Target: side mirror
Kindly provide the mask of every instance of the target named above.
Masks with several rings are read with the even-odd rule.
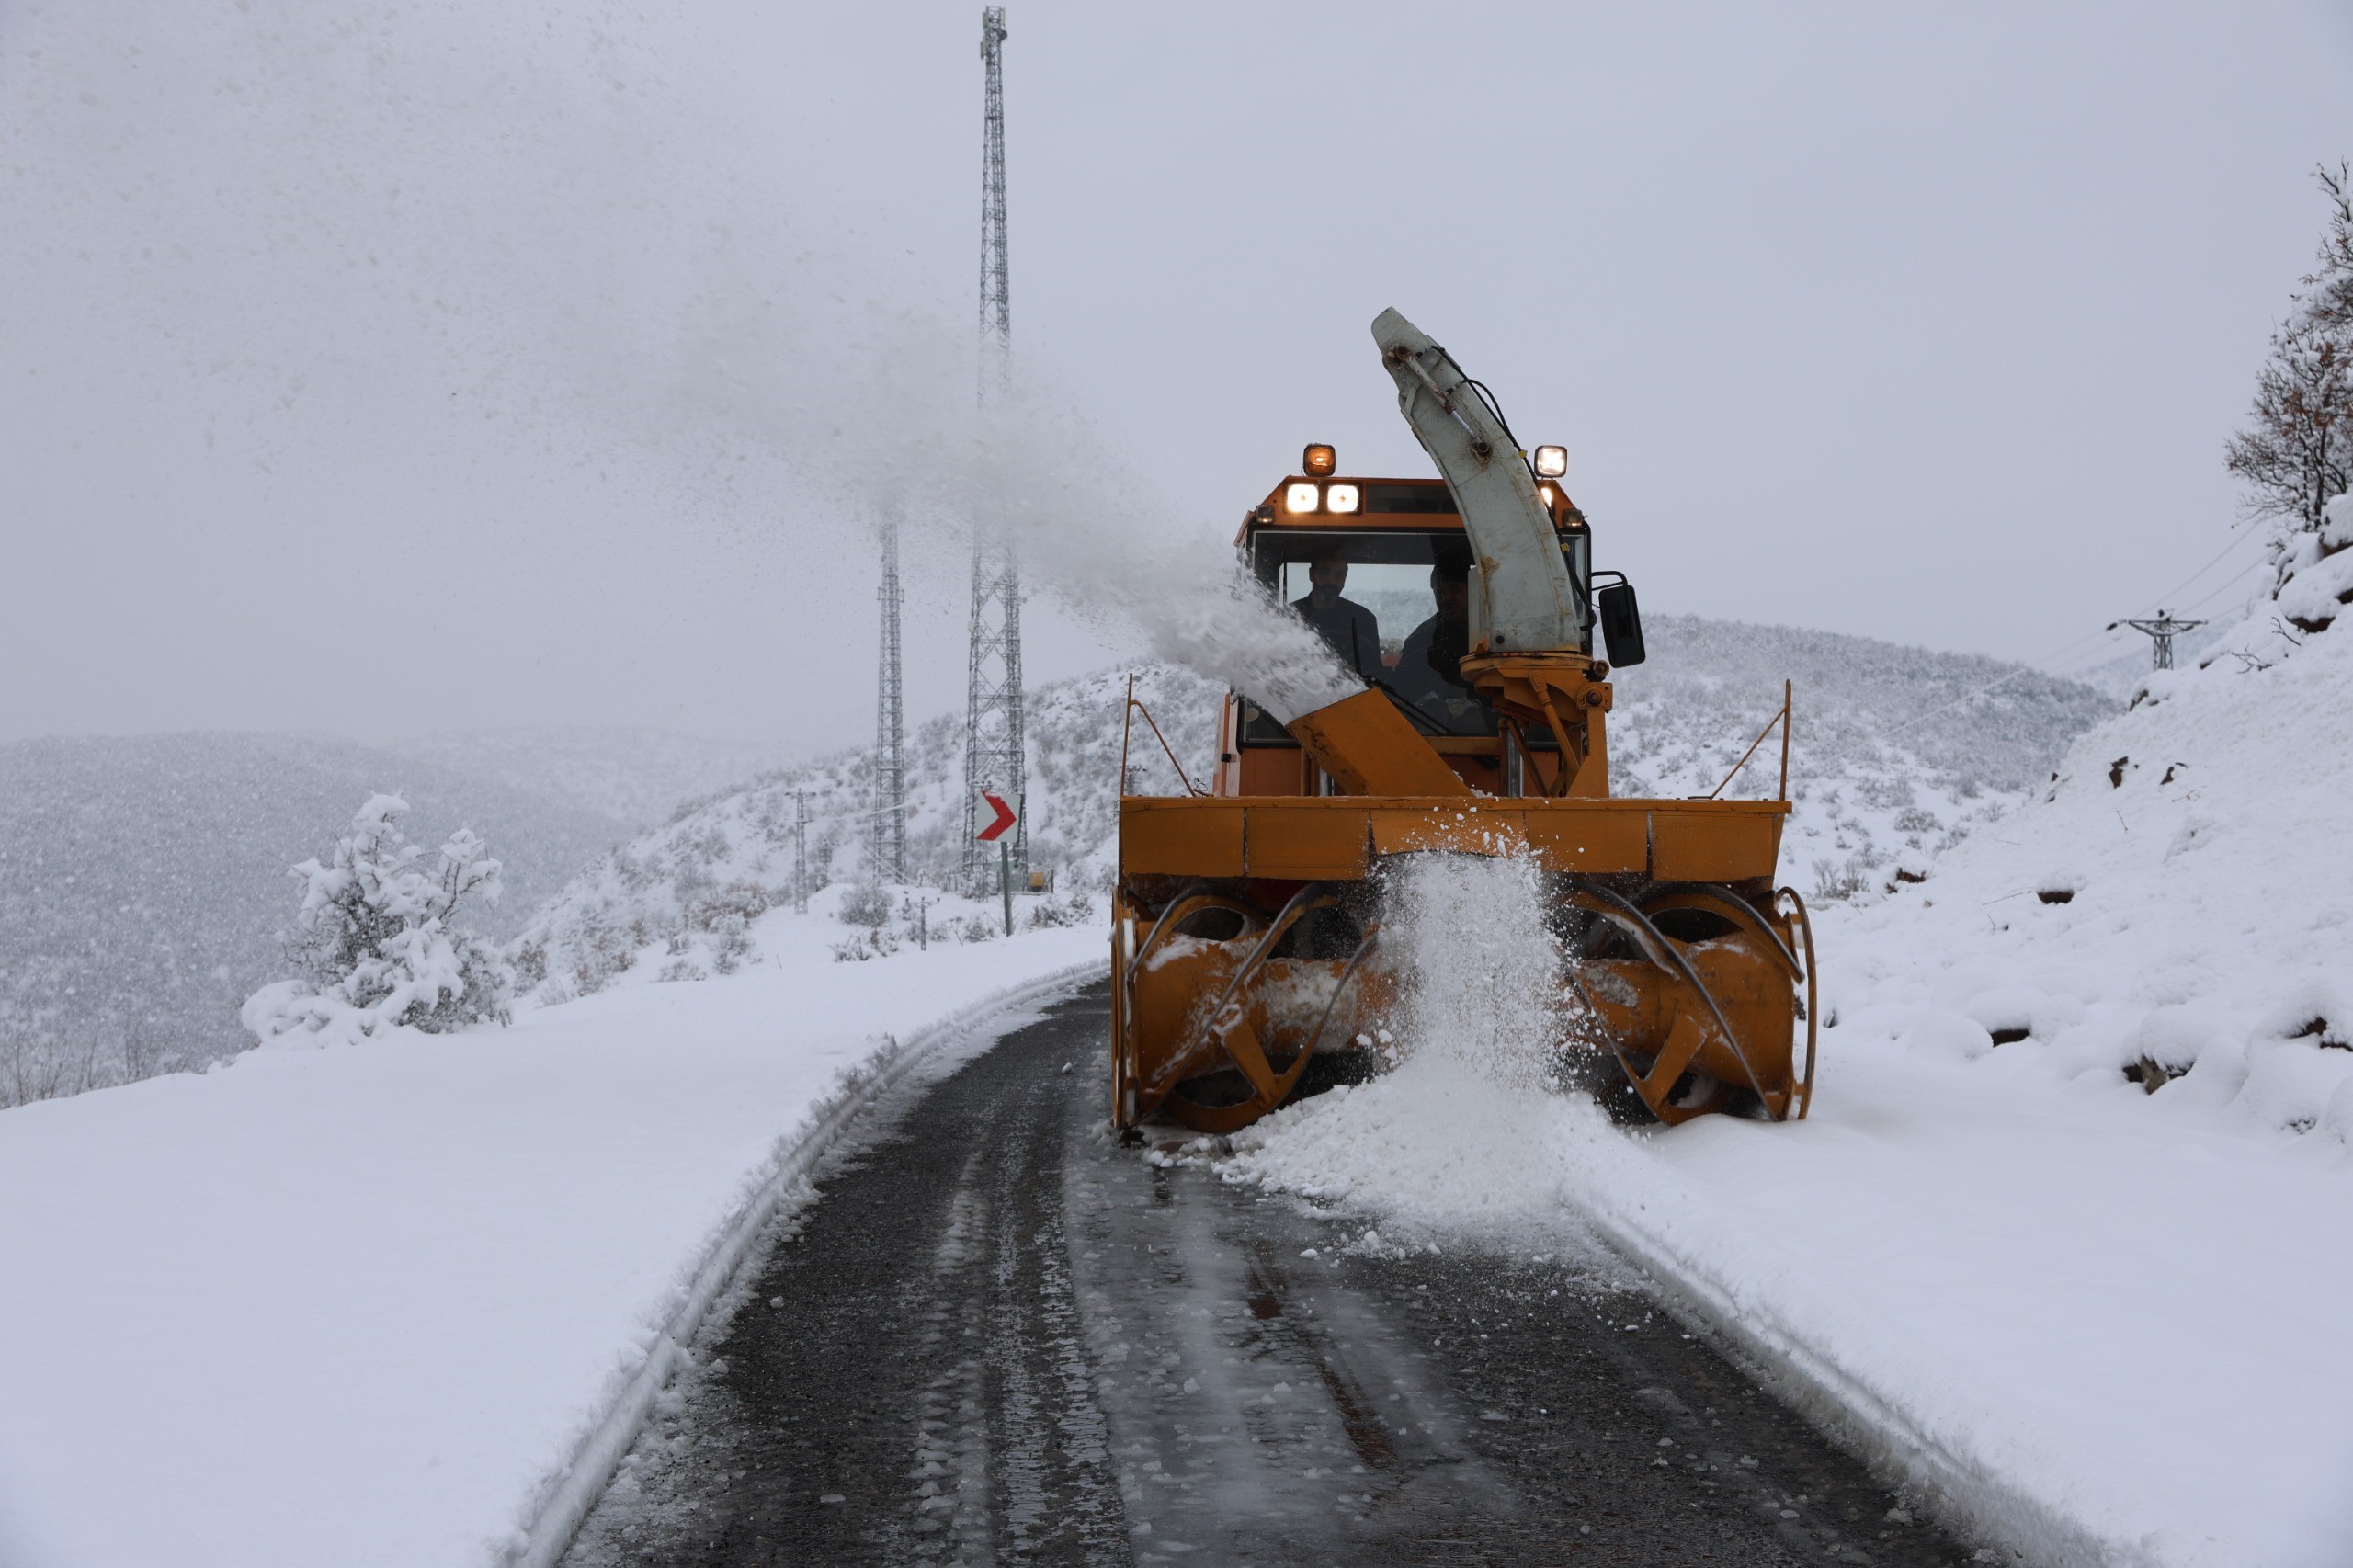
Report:
[[[1608,663],[1617,669],[1643,664],[1646,655],[1636,595],[1630,583],[1621,581],[1600,589],[1597,595],[1598,614]]]

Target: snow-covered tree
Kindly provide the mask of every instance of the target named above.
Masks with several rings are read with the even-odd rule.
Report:
[[[424,847],[406,843],[398,824],[410,808],[401,796],[378,794],[363,804],[327,865],[313,858],[290,869],[302,889],[301,906],[285,944],[299,977],[264,987],[244,1003],[242,1020],[263,1042],[323,1043],[369,1037],[395,1027],[438,1034],[494,1019],[506,1023],[516,978],[511,965],[491,943],[449,925],[460,901],[472,892],[496,903],[501,868],[476,834],[462,828],[443,844],[434,871],[418,869]]]
[[[2279,519],[2290,536],[2320,531],[2327,502],[2353,487],[2353,166],[2315,171],[2331,208],[2317,269],[2303,278],[2287,317],[2273,333],[2271,355],[2260,373],[2249,426],[2232,437],[2226,448],[2226,466],[2244,484],[2245,507],[2251,516]]]

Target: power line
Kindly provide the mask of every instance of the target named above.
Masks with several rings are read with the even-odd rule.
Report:
[[[2180,584],[2145,602],[2143,608],[2146,610],[2164,601],[2173,599],[2234,551],[2249,540],[2263,538],[2259,529],[2249,528],[2230,541]]]

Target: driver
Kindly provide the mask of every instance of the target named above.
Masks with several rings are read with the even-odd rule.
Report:
[[[1324,639],[1343,663],[1369,683],[1385,675],[1377,617],[1368,608],[1341,597],[1349,571],[1345,547],[1334,543],[1319,547],[1309,562],[1310,593],[1290,607]]]
[[[1491,721],[1486,701],[1460,673],[1460,664],[1469,651],[1468,619],[1470,558],[1466,551],[1441,551],[1429,576],[1436,612],[1410,633],[1404,643],[1393,682],[1399,692],[1427,713],[1444,717],[1457,733],[1487,733]]]

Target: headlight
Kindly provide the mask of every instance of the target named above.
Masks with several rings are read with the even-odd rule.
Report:
[[[1285,497],[1286,509],[1292,513],[1308,513],[1317,510],[1319,502],[1319,491],[1316,485],[1310,483],[1292,483],[1287,487]]]
[[[1353,514],[1358,509],[1359,496],[1358,485],[1345,483],[1336,483],[1325,488],[1324,498],[1326,511],[1336,514]]]
[[[1565,474],[1567,460],[1565,448],[1558,445],[1541,445],[1535,449],[1534,467],[1536,474],[1542,478],[1560,478]]]

